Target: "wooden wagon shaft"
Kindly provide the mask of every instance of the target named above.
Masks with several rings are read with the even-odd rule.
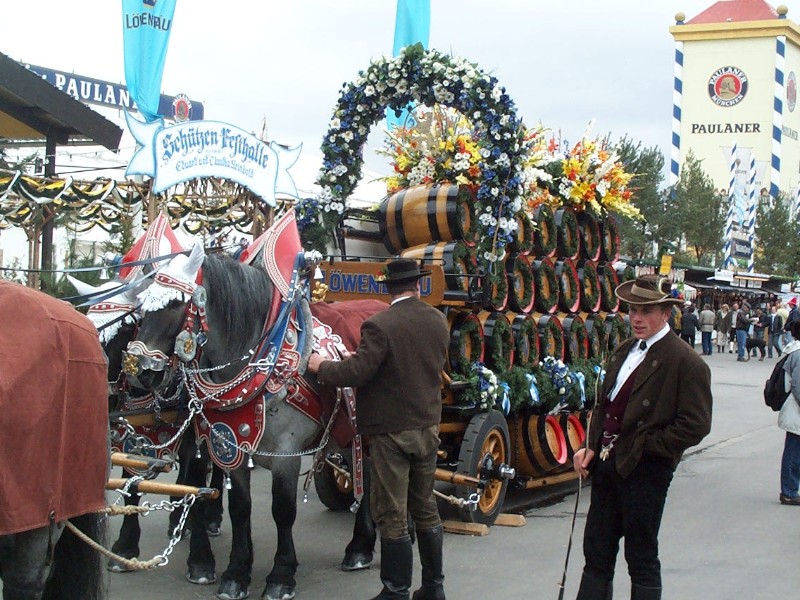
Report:
[[[477,488],[483,485],[483,482],[479,478],[464,474],[450,471],[445,469],[437,468],[435,472],[435,479],[438,481],[444,481],[449,483]]]
[[[155,413],[150,409],[146,409],[141,411],[119,412],[111,413],[110,418],[113,424],[115,418],[122,418],[134,427],[139,426],[155,426],[162,423],[175,423],[185,418],[188,413],[184,411],[171,410],[158,412],[158,418]]]
[[[157,494],[174,496],[195,495],[205,499],[216,499],[220,494],[219,490],[212,488],[202,488],[184,485],[164,483],[155,481],[144,480],[131,485],[130,490],[145,493]],[[106,485],[106,490],[117,490],[122,489],[130,482],[126,479],[120,478],[110,478]]]
[[[163,459],[122,453],[120,452],[112,452],[111,457],[112,465],[132,469],[165,472],[170,472],[173,466],[173,462]]]
[[[570,481],[578,478],[577,473],[571,469],[568,471],[558,474],[530,479],[525,482],[525,489],[531,489]]]

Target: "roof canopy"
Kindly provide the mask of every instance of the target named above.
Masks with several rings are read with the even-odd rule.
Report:
[[[0,138],[15,140],[48,140],[60,145],[91,143],[100,145],[111,150],[117,150],[122,133],[120,128],[83,104],[53,86],[6,55],[0,53]]]
[[[687,24],[702,24],[749,21],[769,20],[778,18],[778,13],[773,7],[763,0],[720,0],[687,22]]]

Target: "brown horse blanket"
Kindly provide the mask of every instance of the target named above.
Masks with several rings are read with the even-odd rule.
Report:
[[[48,525],[50,514],[58,521],[100,509],[105,506],[104,493],[109,467],[108,440],[108,413],[105,358],[95,328],[89,320],[68,304],[39,292],[14,283],[0,280],[0,535],[20,532]]]

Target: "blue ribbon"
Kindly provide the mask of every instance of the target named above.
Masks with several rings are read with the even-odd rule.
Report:
[[[431,6],[431,0],[398,0],[397,5],[395,28],[393,46],[393,56],[398,56],[403,48],[419,42],[427,50],[430,36]],[[408,115],[409,109],[414,108],[411,103],[401,110],[399,117],[391,107],[386,109],[387,126],[389,130],[393,128],[405,126],[407,120],[412,121]],[[407,126],[414,125],[410,121]]]
[[[575,372],[573,373],[579,384],[581,395],[580,405],[576,408],[581,409],[586,405],[585,377],[585,375],[581,372]]]
[[[539,391],[537,385],[537,381],[535,375],[528,373],[526,377],[529,383],[530,397],[530,401],[531,406],[539,406],[541,403],[541,399]]]

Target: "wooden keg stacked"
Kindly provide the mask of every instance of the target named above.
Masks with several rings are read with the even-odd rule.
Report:
[[[481,361],[501,378],[513,366],[532,372],[546,355],[569,362],[601,359],[627,335],[625,321],[613,290],[627,276],[614,266],[619,257],[619,229],[614,217],[599,219],[590,213],[576,213],[570,208],[553,209],[543,204],[531,213],[518,216],[517,238],[508,246],[503,261],[489,273],[480,273],[474,249],[476,230],[475,199],[468,188],[447,183],[418,186],[390,195],[381,203],[379,224],[384,244],[390,253],[443,266],[447,305],[441,307],[447,316],[451,339],[446,369],[449,380],[468,379],[472,363]],[[582,438],[586,414],[567,412],[554,419],[531,406],[507,417],[515,465],[523,475],[537,477],[563,469]],[[457,398],[451,393],[445,402],[457,403]]]

